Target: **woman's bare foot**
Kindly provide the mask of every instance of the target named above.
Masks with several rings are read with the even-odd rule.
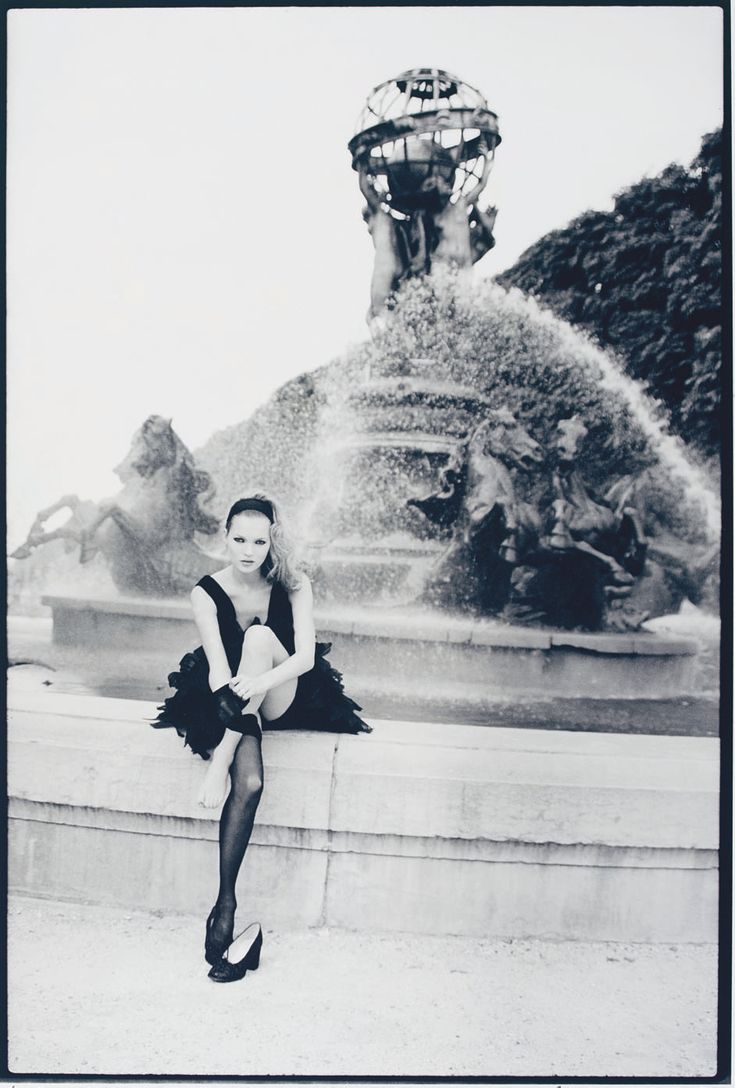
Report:
[[[211,808],[219,807],[224,802],[227,791],[229,764],[213,755],[204,780],[198,794],[198,804],[204,807]]]

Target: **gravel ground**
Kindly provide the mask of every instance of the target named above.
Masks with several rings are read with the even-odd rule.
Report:
[[[203,918],[156,916],[117,909],[14,897],[9,905],[9,1069],[15,1074],[135,1074],[397,1076],[701,1077],[715,1074],[717,952],[714,946],[552,942],[367,934],[325,929],[274,933],[266,929],[260,970],[229,986],[209,982],[202,956]]]

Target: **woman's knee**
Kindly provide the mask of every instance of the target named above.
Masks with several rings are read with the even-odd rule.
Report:
[[[263,776],[255,771],[251,771],[246,777],[244,787],[246,793],[250,799],[263,793]]]
[[[251,770],[242,775],[237,775],[232,784],[232,791],[235,801],[245,805],[259,799],[263,790],[263,776],[257,770]]]
[[[274,636],[272,631],[267,626],[261,625],[253,625],[246,630],[243,637],[243,653],[248,652],[266,653],[272,656],[274,647]]]
[[[242,646],[251,646],[256,649],[265,646],[272,650],[274,637],[273,632],[270,627],[266,627],[261,623],[254,623],[242,636]]]

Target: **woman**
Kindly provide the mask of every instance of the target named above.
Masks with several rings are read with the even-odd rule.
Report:
[[[208,977],[221,982],[232,981],[258,965],[263,932],[256,925],[233,942],[236,881],[249,840],[263,787],[262,728],[313,728],[355,733],[371,729],[354,713],[361,708],[343,693],[341,678],[325,659],[329,645],[315,643],[311,582],[293,567],[290,550],[276,503],[261,493],[236,501],[226,516],[225,542],[230,565],[201,579],[191,592],[192,609],[203,645],[182,659],[179,672],[168,677],[177,692],[163,703],[155,726],[173,725],[194,752],[211,761],[199,795],[199,804],[214,808],[224,801],[229,776],[230,790],[221,815],[219,841],[220,882],[218,896],[206,924],[205,959],[213,965]]]

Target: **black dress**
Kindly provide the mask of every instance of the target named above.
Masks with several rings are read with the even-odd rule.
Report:
[[[296,694],[290,706],[279,718],[269,721],[261,714],[263,729],[305,729],[351,733],[368,732],[372,729],[355,712],[363,709],[344,693],[341,674],[325,659],[332,644],[317,642],[314,668],[298,677]],[[173,726],[196,755],[208,760],[210,751],[222,740],[225,728],[218,720],[217,706],[209,686],[209,666],[204,649],[200,646],[183,657],[179,664],[179,671],[169,674],[168,683],[176,692],[164,701],[154,722],[155,727]],[[239,625],[233,601],[215,579],[207,574],[197,583],[215,602],[220,634],[232,675],[239,665],[245,631]],[[265,625],[271,629],[291,656],[295,650],[292,609],[287,590],[277,581],[272,587]],[[253,625],[262,622],[256,616]]]

